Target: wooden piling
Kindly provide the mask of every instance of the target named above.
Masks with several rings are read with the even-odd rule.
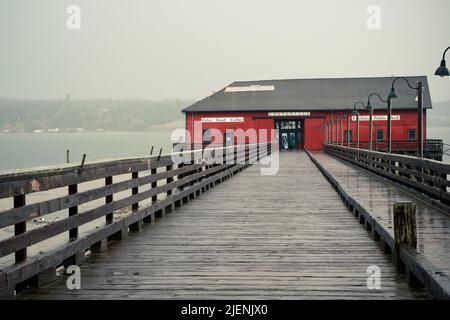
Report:
[[[403,245],[407,245],[415,249],[417,248],[417,237],[416,214],[416,206],[414,202],[398,202],[394,204],[394,230],[396,243],[398,246]]]

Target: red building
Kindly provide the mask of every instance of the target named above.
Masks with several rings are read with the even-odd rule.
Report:
[[[282,149],[296,149],[323,150],[325,134],[328,130],[328,140],[341,136],[339,121],[336,133],[336,119],[343,119],[343,137],[349,137],[353,145],[356,138],[356,117],[352,116],[352,111],[356,102],[361,101],[366,105],[369,94],[377,91],[384,99],[389,93],[394,77],[376,77],[372,78],[347,78],[274,80],[235,82],[210,96],[184,109],[186,120],[186,129],[189,133],[186,142],[198,144],[211,142],[211,129],[220,130],[224,141],[212,141],[218,143],[237,139],[234,133],[238,130],[256,129],[259,142],[267,140],[259,129],[278,129],[277,139]],[[417,126],[418,120],[416,91],[409,89],[404,81],[396,81],[397,98],[392,100],[392,149],[417,145]],[[373,95],[371,102],[373,109],[373,146],[382,149],[386,142],[387,120],[386,104]],[[424,140],[426,136],[426,111],[432,107],[428,84],[426,76],[407,77],[411,83],[422,81],[424,88],[423,96]],[[359,104],[359,135],[362,148],[369,139],[369,112]],[[330,129],[325,130],[323,125],[333,121],[333,135]],[[194,131],[202,133],[194,135]],[[347,129],[347,119],[349,124]]]

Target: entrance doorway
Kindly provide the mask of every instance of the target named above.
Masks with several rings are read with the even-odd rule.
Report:
[[[275,128],[278,129],[278,138],[279,142],[280,150],[296,150],[303,149],[303,120],[275,120]]]

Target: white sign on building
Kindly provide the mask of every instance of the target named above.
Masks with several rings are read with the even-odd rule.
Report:
[[[204,123],[240,123],[244,122],[244,118],[242,117],[211,117],[207,118],[201,118],[201,122]]]
[[[387,121],[387,115],[374,115],[372,118],[373,121]],[[370,120],[370,116],[366,115],[362,115],[364,116],[359,116],[359,121],[368,121]],[[396,121],[400,120],[400,115],[392,115],[391,118],[392,121]],[[354,121],[356,121],[356,116],[352,116],[351,120]]]
[[[281,117],[298,116],[309,116],[312,114],[309,112],[268,112],[268,116],[277,116]]]

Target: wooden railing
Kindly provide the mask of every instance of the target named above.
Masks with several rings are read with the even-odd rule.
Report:
[[[271,154],[272,145],[265,143],[230,147],[190,151],[176,154],[189,159],[188,163],[175,164],[171,155],[94,163],[81,166],[71,166],[35,171],[0,175],[0,199],[13,199],[13,208],[0,212],[0,229],[13,228],[14,236],[0,238],[0,294],[8,295],[16,291],[50,281],[56,276],[56,267],[81,264],[87,251],[95,252],[105,250],[109,240],[119,240],[125,237],[129,231],[139,231],[143,223],[151,223],[156,217],[181,205],[258,160],[260,155]],[[49,192],[67,187],[66,195],[57,194],[46,200],[26,204],[26,198],[42,191],[48,197]],[[27,250],[32,246],[53,238],[52,248],[30,256]],[[61,213],[62,217],[41,227],[32,225],[31,221],[54,213]],[[103,222],[88,229],[89,223],[104,218]],[[83,212],[79,212],[80,206],[88,203],[92,205]],[[118,193],[122,193],[120,199],[114,199]],[[88,187],[95,182],[101,186]],[[223,161],[217,161],[221,156]],[[85,191],[79,191],[79,186]],[[84,228],[82,233],[80,227]]]
[[[393,180],[426,195],[437,205],[443,204],[446,210],[450,204],[449,186],[450,164],[440,162],[411,156],[392,154],[381,152],[331,145],[325,145],[325,151],[330,154]]]
[[[444,144],[442,139],[425,139],[424,142],[424,157],[429,159],[438,160],[442,161],[444,152]],[[418,151],[418,144],[417,140],[393,140],[391,143],[391,153],[417,155]],[[379,151],[386,152],[388,148],[388,144],[386,140],[374,140],[372,143],[372,149],[375,151]],[[359,148],[369,150],[369,140],[360,140],[359,142]],[[355,140],[351,140],[349,144],[345,141],[341,144],[339,141],[338,145],[341,145],[356,148],[358,144]]]

